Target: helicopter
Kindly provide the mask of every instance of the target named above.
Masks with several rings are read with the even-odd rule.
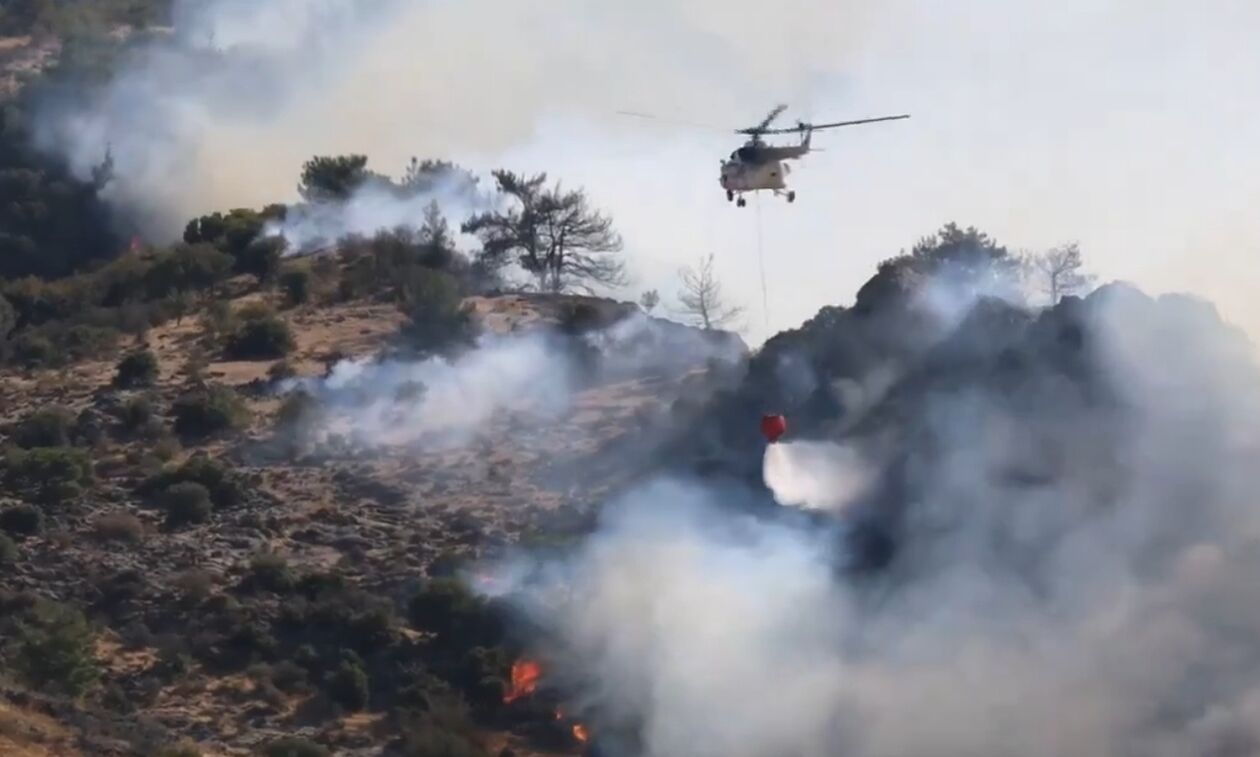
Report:
[[[728,202],[733,200],[739,208],[746,206],[743,193],[770,190],[777,196],[784,195],[789,203],[795,202],[796,192],[787,188],[786,179],[790,172],[787,160],[798,160],[812,151],[811,140],[814,131],[854,125],[910,118],[908,114],[820,124],[812,124],[799,121],[795,127],[769,128],[770,124],[786,110],[786,105],[778,105],[757,126],[736,130],[737,134],[749,135],[749,140],[721,162],[720,183],[726,193]],[[762,140],[763,135],[800,133],[800,142],[796,145],[768,145]]]
[[[745,135],[750,138],[721,162],[719,182],[726,193],[728,202],[733,201],[739,207],[746,207],[745,193],[767,190],[778,196],[785,196],[789,203],[796,201],[796,192],[787,188],[786,178],[790,173],[789,160],[798,160],[816,149],[811,147],[812,133],[816,131],[847,126],[910,118],[907,114],[819,124],[812,124],[799,121],[795,127],[770,128],[771,124],[787,109],[787,105],[777,105],[758,125],[735,130],[736,134]],[[799,145],[771,145],[762,140],[763,135],[800,134]],[[629,111],[618,111],[622,115],[655,119],[655,116]]]

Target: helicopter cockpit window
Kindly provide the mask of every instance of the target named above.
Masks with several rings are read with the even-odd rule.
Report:
[[[741,156],[741,150],[737,149],[730,154],[730,160],[735,161],[739,160]]]
[[[746,147],[741,147],[735,151],[732,157],[745,162],[750,162],[753,157],[753,149]]]

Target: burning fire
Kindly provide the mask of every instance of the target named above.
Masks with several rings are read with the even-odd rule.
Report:
[[[512,663],[510,689],[504,697],[504,703],[509,704],[534,692],[541,677],[542,671],[541,665],[534,661],[523,659]]]
[[[571,731],[574,739],[583,744],[588,742],[590,737],[589,732],[585,725],[578,723],[574,723],[571,727]],[[555,712],[555,720],[564,720],[565,716],[562,710],[558,709]]]

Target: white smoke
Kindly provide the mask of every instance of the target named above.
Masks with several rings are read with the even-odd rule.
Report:
[[[284,238],[289,254],[325,249],[347,236],[370,236],[380,231],[401,228],[421,228],[431,203],[437,203],[444,218],[456,228],[474,213],[494,208],[498,203],[493,196],[480,192],[459,172],[453,171],[438,177],[426,191],[404,192],[377,182],[368,182],[344,202],[322,202],[289,206],[283,220],[270,221],[263,231],[263,236]]]
[[[805,80],[787,65],[831,53],[834,40],[772,45],[726,18],[726,8],[704,0],[681,4],[654,2],[629,10],[621,3],[562,0],[544,5],[484,0],[461,3],[395,0],[175,0],[174,32],[138,49],[102,93],[70,102],[52,103],[41,117],[43,145],[67,156],[84,177],[112,149],[117,180],[110,190],[118,203],[141,217],[153,235],[175,235],[193,215],[233,207],[256,207],[289,200],[303,162],[316,154],[369,153],[376,164],[402,164],[411,156],[494,156],[528,141],[544,118],[574,109],[608,117],[619,107],[695,108],[697,92],[746,118],[746,108],[732,108],[749,90],[730,84],[731,65],[743,67],[747,46],[755,44],[761,66],[755,74],[766,98],[781,96],[784,82]],[[788,9],[811,6],[813,0],[791,0],[783,23],[807,31],[810,22]],[[844,14],[837,8],[824,14],[839,23]],[[692,65],[703,60],[726,62],[714,67]],[[673,81],[676,91],[663,91],[660,81]],[[660,38],[663,28],[678,44]]]
[[[764,482],[780,505],[827,511],[833,511],[859,499],[873,483],[877,469],[862,458],[861,452],[854,448],[829,442],[801,441],[788,441],[768,445],[763,462]]]
[[[295,379],[281,385],[282,392],[302,388],[319,400],[323,421],[314,434],[316,443],[335,433],[357,444],[373,447],[419,444],[427,446],[461,445],[488,429],[491,422],[508,412],[534,418],[554,417],[568,407],[574,390],[570,362],[541,334],[517,336],[492,336],[481,339],[474,349],[453,358],[436,356],[420,361],[357,359],[336,364],[325,379]]]
[[[634,313],[606,327],[579,337],[563,337],[542,329],[483,336],[470,348],[451,357],[435,356],[422,360],[362,358],[340,361],[324,377],[291,379],[279,384],[279,392],[304,391],[318,401],[320,423],[314,428],[303,428],[304,441],[320,444],[337,437],[362,447],[400,446],[447,447],[463,445],[491,431],[496,423],[513,417],[531,427],[541,421],[558,419],[571,409],[579,392],[593,383],[629,378],[676,376],[692,369],[709,367],[708,361],[734,362],[741,354],[742,343],[712,339],[691,329]]]
[[[1252,353],[1198,304],[1167,302],[1158,307],[1120,290],[1092,303],[1093,358],[1108,375],[1112,411],[1052,380],[1007,394],[972,386],[930,396],[927,415],[916,422],[930,438],[900,474],[916,481],[892,571],[867,581],[849,581],[837,567],[847,556],[834,534],[770,513],[758,520],[730,508],[732,493],[680,482],[655,482],[610,505],[598,532],[564,562],[546,563],[530,584],[514,563],[518,601],[557,641],[549,663],[574,681],[577,703],[598,735],[632,725],[642,743],[628,754],[746,757],[842,754],[864,757],[1123,755],[1253,755],[1260,744],[1260,510],[1256,506],[1260,382]],[[812,506],[840,507],[865,490],[827,469],[830,447],[808,462],[823,471],[791,482],[792,468],[767,465],[776,494]],[[1001,472],[1024,452],[1012,447],[1011,429],[1044,439],[1051,478],[1010,486]]]

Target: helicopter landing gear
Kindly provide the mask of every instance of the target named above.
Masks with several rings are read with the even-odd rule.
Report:
[[[789,191],[787,194],[787,202],[792,203],[796,200],[796,195],[795,191]]]
[[[741,208],[746,206],[746,202],[745,198],[741,197],[736,200],[736,205]]]
[[[726,195],[728,202],[730,202],[734,200],[734,192],[730,190],[726,190]]]

